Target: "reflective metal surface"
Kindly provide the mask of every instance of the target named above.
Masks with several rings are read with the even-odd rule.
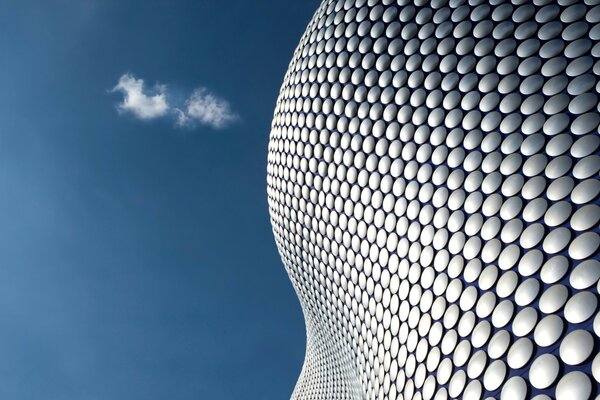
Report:
[[[560,316],[554,315],[548,315],[539,322],[534,332],[534,340],[539,346],[546,347],[553,345],[558,340],[562,333],[564,329],[564,323]]]
[[[575,371],[567,374],[559,380],[556,389],[556,399],[559,400],[582,399],[588,399],[591,393],[592,387],[590,380],[587,375],[580,371]]]
[[[508,353],[507,362],[510,367],[514,369],[519,369],[525,366],[529,361],[533,353],[534,347],[532,341],[528,338],[521,338],[516,341],[511,347]]]
[[[505,363],[501,360],[495,360],[488,366],[485,372],[483,379],[483,384],[486,390],[490,391],[494,391],[500,387],[503,383],[506,376],[506,367]]]
[[[535,327],[538,320],[538,313],[534,308],[530,307],[526,307],[521,310],[514,318],[512,327],[513,333],[519,337],[525,336],[532,332]]]
[[[540,389],[544,389],[552,385],[555,381],[559,373],[560,367],[560,362],[554,355],[546,353],[535,359],[531,365],[529,372],[529,379],[533,387]]]
[[[525,400],[527,396],[527,384],[523,377],[515,376],[507,380],[507,381],[503,387],[500,395],[500,399],[513,400]]]
[[[539,307],[542,312],[546,314],[551,314],[557,312],[564,305],[568,298],[569,294],[568,289],[563,285],[558,284],[550,287],[544,292],[540,298],[539,303]]]
[[[596,260],[586,260],[575,267],[571,273],[569,280],[570,284],[576,289],[585,289],[590,287],[596,284],[600,278],[600,261]]]
[[[584,322],[593,316],[598,306],[597,295],[587,291],[582,291],[571,297],[565,306],[564,311],[564,315],[568,322],[574,324],[578,324]]]
[[[594,346],[594,339],[591,333],[585,330],[578,329],[568,334],[561,343],[560,350],[560,357],[567,365],[578,365],[585,361],[592,353]]]

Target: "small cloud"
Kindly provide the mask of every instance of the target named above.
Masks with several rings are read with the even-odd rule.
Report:
[[[144,83],[143,79],[136,79],[132,74],[125,74],[120,77],[118,84],[112,89],[113,92],[120,91],[124,96],[123,101],[117,105],[120,112],[129,112],[141,119],[149,120],[166,115],[169,110],[169,107],[166,96],[166,87],[162,85],[155,86],[154,94],[148,94],[144,92]]]
[[[188,117],[185,112],[178,108],[175,108],[174,111],[176,118],[176,125],[180,127],[184,127],[184,126],[188,125],[189,118]]]
[[[144,91],[144,79],[138,79],[130,74],[124,74],[120,78],[118,83],[110,92],[121,92],[124,96],[123,101],[116,105],[120,113],[130,113],[140,119],[147,120],[168,116],[175,119],[176,126],[180,127],[193,128],[199,125],[207,125],[216,129],[222,129],[239,117],[231,110],[230,104],[225,100],[212,93],[203,87],[196,88],[188,99],[181,104],[170,104],[169,100],[173,101],[173,97],[168,96],[166,85],[156,85],[150,92]]]
[[[197,88],[192,94],[185,103],[185,112],[179,110],[178,119],[178,124],[183,126],[193,124],[197,122],[202,124],[209,125],[217,129],[224,127],[236,119],[237,117],[231,110],[229,103],[213,94],[204,88]]]

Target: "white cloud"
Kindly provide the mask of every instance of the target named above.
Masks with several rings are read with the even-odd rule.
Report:
[[[176,125],[180,127],[183,127],[188,125],[189,119],[185,112],[178,108],[175,108],[174,111],[176,118]]]
[[[193,128],[199,125],[207,125],[216,129],[224,128],[239,117],[232,111],[228,102],[202,87],[196,88],[188,99],[181,104],[169,104],[174,101],[168,94],[166,85],[158,85],[150,92],[144,91],[144,79],[136,79],[132,74],[123,74],[111,92],[121,92],[124,96],[123,101],[117,105],[119,111],[130,113],[138,118],[146,120],[167,116],[174,118],[176,126],[180,127]]]
[[[236,119],[237,117],[231,110],[229,103],[213,94],[204,88],[197,88],[192,94],[185,103],[185,111],[178,110],[178,124],[183,125],[193,125],[195,121],[218,129],[224,127]]]
[[[141,119],[149,120],[166,115],[169,110],[166,94],[166,88],[163,84],[155,87],[154,94],[148,94],[144,92],[144,83],[143,79],[136,79],[132,74],[123,74],[119,80],[118,84],[113,88],[112,92],[119,91],[124,95],[123,101],[118,104],[118,111],[131,113]]]

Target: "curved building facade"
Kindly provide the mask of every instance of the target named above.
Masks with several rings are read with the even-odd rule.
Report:
[[[307,334],[306,359],[292,398],[305,400],[380,399],[547,399],[570,400],[597,398],[600,378],[598,293],[600,286],[599,181],[600,1],[546,0],[448,0],[326,0],[321,3],[295,51],[278,98],[270,135],[268,163],[268,199],[275,240],[304,311]]]

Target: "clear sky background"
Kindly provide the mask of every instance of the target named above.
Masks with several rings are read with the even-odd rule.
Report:
[[[319,1],[80,0],[20,1],[0,2],[0,316],[0,399],[88,400],[288,399],[303,363],[305,335],[301,310],[276,250],[269,223],[265,189],[268,134],[276,97],[291,55]],[[145,101],[167,99],[169,110],[144,120],[122,105],[126,91],[110,92],[126,73],[144,81]],[[193,90],[202,87],[204,95],[217,97],[217,112],[225,103],[236,120],[223,127],[190,112],[185,126],[177,126],[175,105],[185,112]]]

